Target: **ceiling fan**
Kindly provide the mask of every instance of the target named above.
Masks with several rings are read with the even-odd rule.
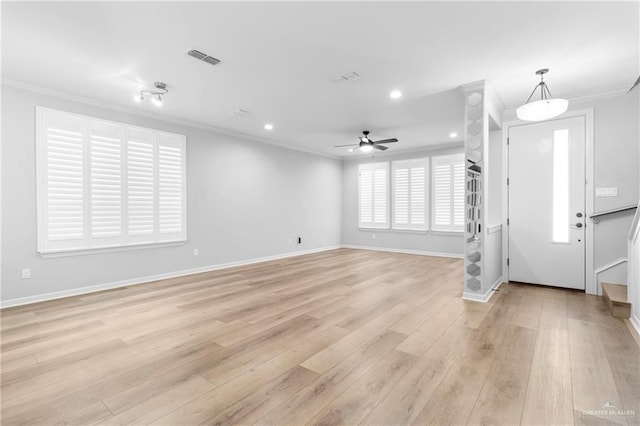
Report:
[[[368,136],[370,132],[366,130],[362,132],[364,136],[359,136],[360,142],[357,144],[337,145],[336,147],[357,146],[361,151],[366,153],[370,152],[374,149],[383,151],[388,149],[388,147],[381,144],[398,142],[398,139],[394,138],[375,141],[371,140]]]

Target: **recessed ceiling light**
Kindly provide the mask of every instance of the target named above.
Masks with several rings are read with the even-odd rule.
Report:
[[[390,96],[391,99],[400,99],[398,98],[402,97],[402,92],[398,90],[395,90],[391,91],[389,96]]]
[[[349,152],[353,152],[354,150],[354,148],[349,148],[348,150]]]
[[[268,123],[264,125],[264,129],[267,130],[273,130],[274,126],[272,124]]]
[[[455,138],[459,135],[455,132],[451,132],[449,135],[450,138]]]

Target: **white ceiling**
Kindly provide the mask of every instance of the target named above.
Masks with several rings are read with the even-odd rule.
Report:
[[[355,143],[361,131],[368,128],[373,139],[396,137],[400,139],[388,152],[450,142],[449,132],[462,133],[463,101],[459,85],[483,79],[490,80],[509,109],[525,101],[536,82],[535,70],[546,66],[552,70],[546,79],[554,96],[573,97],[616,90],[631,86],[638,76],[639,46],[638,2],[606,2],[264,2],[128,3],[124,2],[60,3],[2,3],[2,78],[124,106],[159,112],[151,103],[135,104],[132,99],[137,90],[162,80],[171,88],[161,112],[169,116],[194,121],[248,135],[333,155],[350,155],[345,148],[337,149],[333,145]],[[216,68],[183,54],[192,46],[223,61]],[[359,80],[334,84],[328,79],[344,71],[356,71],[362,76]],[[405,95],[395,102],[387,96],[392,89],[400,89]],[[249,111],[244,117],[233,116],[230,111],[239,108]],[[267,121],[276,127],[269,133],[262,128]]]

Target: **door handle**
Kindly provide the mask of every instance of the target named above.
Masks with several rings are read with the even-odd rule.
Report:
[[[583,224],[582,223],[578,223],[574,225],[570,225],[573,227],[578,228],[582,228],[583,226]]]

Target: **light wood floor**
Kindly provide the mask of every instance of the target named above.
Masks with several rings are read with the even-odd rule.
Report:
[[[168,280],[28,306],[2,310],[2,424],[211,424],[461,424],[640,424],[640,350],[625,323],[608,315],[603,300],[578,292],[506,283],[487,305],[461,300],[462,260],[343,249],[328,252]]]

